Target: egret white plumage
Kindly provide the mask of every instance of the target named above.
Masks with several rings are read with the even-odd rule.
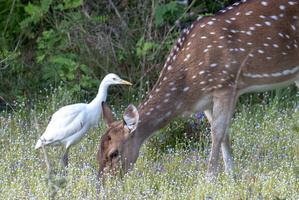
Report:
[[[35,149],[39,149],[42,145],[49,146],[65,146],[65,151],[62,160],[64,165],[67,166],[68,162],[68,152],[71,146],[76,144],[81,141],[84,136],[91,127],[97,124],[102,110],[101,106],[103,101],[106,101],[108,86],[116,84],[121,84],[132,85],[131,83],[124,80],[115,74],[112,73],[105,76],[99,87],[98,93],[94,100],[88,104],[84,103],[79,103],[65,106],[61,108],[53,114],[51,120],[42,136],[38,140],[36,144]]]

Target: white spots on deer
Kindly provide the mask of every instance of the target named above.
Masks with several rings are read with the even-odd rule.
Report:
[[[293,1],[289,1],[288,4],[290,5],[294,5],[298,3],[294,1]]]
[[[269,26],[271,26],[271,22],[267,21],[264,23]]]
[[[182,90],[185,92],[189,90],[190,88],[191,87],[186,87]]]
[[[260,3],[264,6],[268,6],[268,2],[264,1],[263,1]]]
[[[210,21],[206,24],[211,25],[215,24],[214,23],[213,21]]]
[[[263,15],[258,16],[263,19],[267,18]]]
[[[283,5],[281,5],[279,6],[280,10],[285,10],[286,7]]]
[[[278,20],[278,17],[276,15],[272,15],[271,18],[275,20]]]
[[[176,56],[175,54],[172,58],[172,61],[175,61],[176,60]]]
[[[299,71],[299,66],[296,67],[290,70],[285,70],[281,72],[278,72],[270,74],[265,73],[263,74],[258,74],[244,73],[243,75],[247,77],[254,78],[262,78],[277,77],[281,77],[279,76],[294,74]]]
[[[292,29],[295,31],[296,31],[296,27],[293,25],[291,25]]]
[[[298,14],[295,12],[288,12],[290,7],[294,5],[298,6],[298,2],[294,0],[277,2],[273,1],[262,0],[257,2],[250,1],[261,7],[258,10],[251,6],[246,9],[240,9],[218,16],[198,18],[196,23],[191,25],[189,29],[185,29],[182,36],[178,40],[166,63],[164,73],[169,73],[168,80],[165,74],[160,80],[163,84],[154,90],[158,91],[161,89],[160,95],[164,97],[161,101],[165,103],[172,103],[172,99],[184,91],[184,95],[190,95],[187,93],[194,93],[194,87],[199,87],[198,91],[202,90],[208,93],[212,90],[234,86],[236,72],[244,61],[245,74],[241,69],[241,78],[265,79],[276,78],[297,73],[299,67],[287,70],[282,70],[288,68],[283,68],[279,71],[265,70],[267,66],[271,67],[280,63],[279,57],[286,60],[291,55],[297,55],[292,52],[294,48],[298,48]],[[181,73],[180,78],[189,79],[189,84],[181,85],[175,81],[170,83],[170,73]],[[250,68],[253,62],[256,66],[261,64],[261,71],[256,67],[252,72]],[[286,16],[289,20],[281,26],[282,20],[286,20]],[[231,7],[227,9],[235,9],[235,7]],[[274,29],[268,29],[271,25]],[[271,12],[266,10],[271,8]],[[194,32],[190,30],[194,27]],[[263,10],[268,12],[259,12]],[[164,93],[161,93],[165,90],[168,90]],[[173,63],[175,60],[178,64]],[[245,23],[244,19],[248,19]]]
[[[254,12],[253,11],[249,11],[244,14],[246,15],[250,15]]]
[[[273,47],[278,48],[279,48],[279,45],[277,44],[273,44]]]
[[[259,49],[258,51],[260,54],[264,54],[265,52],[264,51]]]
[[[184,60],[185,61],[187,61],[190,57],[192,55],[188,54]]]

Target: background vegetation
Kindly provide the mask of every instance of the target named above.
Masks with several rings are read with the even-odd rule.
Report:
[[[210,148],[209,124],[201,114],[180,117],[149,140],[143,147],[134,171],[121,180],[112,178],[104,188],[97,179],[98,164],[95,157],[100,137],[104,132],[102,122],[90,131],[81,143],[71,149],[69,169],[64,169],[59,162],[63,149],[56,147],[47,149],[53,170],[53,179],[61,188],[56,192],[45,179],[46,168],[42,151],[35,151],[34,146],[37,139],[45,129],[52,114],[59,108],[65,105],[78,102],[89,102],[96,94],[101,80],[107,73],[114,72],[135,85],[129,89],[114,85],[109,90],[108,102],[118,117],[129,103],[139,104],[155,83],[169,51],[181,30],[200,15],[213,13],[235,1],[229,0],[195,0],[188,6],[179,4],[169,0],[154,0],[150,1],[136,0],[85,0],[0,0],[0,158],[0,199],[42,199],[54,197],[58,199],[238,199],[299,199],[299,133],[299,111],[298,106],[299,98],[297,90],[293,85],[285,89],[263,93],[242,95],[232,123],[231,135],[236,167],[236,176],[234,180],[220,174],[216,182],[210,182],[205,179],[205,174]]]
[[[43,98],[44,95],[37,92],[51,86],[62,87],[74,92],[74,94],[88,100],[94,97],[101,79],[109,72],[113,72],[134,83],[134,89],[128,93],[120,92],[119,88],[111,89],[116,96],[112,97],[114,104],[121,100],[124,104],[133,101],[133,96],[141,97],[145,92],[151,89],[157,78],[171,47],[181,30],[197,18],[199,14],[212,13],[235,1],[222,0],[218,1],[213,0],[195,1],[189,6],[178,4],[170,0],[154,0],[150,1],[132,0],[103,0],[99,1],[67,0],[0,0],[0,62],[0,90],[1,102],[5,101],[9,103],[16,101],[21,102],[27,99]]]

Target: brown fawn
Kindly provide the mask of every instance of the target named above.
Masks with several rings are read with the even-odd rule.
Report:
[[[122,121],[116,121],[107,105],[103,102],[103,117],[109,128],[101,139],[97,157],[100,165],[100,173],[105,172],[111,173],[117,169],[125,173],[132,168],[138,157],[141,146],[148,138],[175,118],[185,112],[205,112],[211,125],[212,146],[208,166],[208,175],[216,175],[220,149],[222,150],[224,164],[227,173],[231,173],[234,169],[229,136],[229,125],[237,99],[243,93],[269,90],[286,86],[295,82],[299,88],[299,0],[243,0],[211,16],[199,18],[190,26],[184,30],[172,49],[162,70],[159,79],[147,97],[137,108],[131,104],[124,113]]]

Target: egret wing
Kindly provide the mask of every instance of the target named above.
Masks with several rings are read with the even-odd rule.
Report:
[[[45,132],[42,137],[43,138],[49,143],[61,140],[70,136],[76,133],[82,129],[86,124],[87,123],[86,118],[86,104],[73,104],[75,105],[71,105],[63,107],[53,114],[52,118]]]

